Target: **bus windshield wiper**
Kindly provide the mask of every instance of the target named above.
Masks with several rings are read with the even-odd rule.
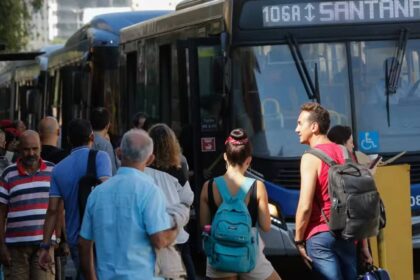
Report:
[[[296,67],[308,97],[308,99],[315,100],[320,103],[319,83],[318,78],[318,67],[316,62],[314,72],[315,84],[309,73],[308,69],[301,53],[299,47],[298,43],[293,35],[288,35],[286,37],[290,51],[291,53]]]
[[[388,60],[385,61],[385,84],[386,104],[387,118],[388,126],[390,126],[390,101],[389,99],[391,94],[396,94],[399,83],[400,75],[403,62],[405,54],[408,37],[408,32],[406,29],[402,29],[400,35],[392,60],[390,67],[388,64]]]

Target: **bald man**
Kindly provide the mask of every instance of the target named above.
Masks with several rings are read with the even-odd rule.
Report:
[[[38,128],[39,133],[42,146],[41,157],[43,159],[57,164],[69,154],[63,149],[57,147],[58,141],[60,134],[60,130],[59,125],[57,121],[54,117],[44,117],[40,122]]]
[[[48,205],[49,194],[51,175],[54,164],[41,159],[40,155],[41,151],[41,145],[39,136],[37,132],[30,130],[25,130],[20,137],[19,145],[20,157],[15,164],[10,165],[4,170],[3,175],[0,180],[0,229],[5,229],[0,231],[0,260],[5,266],[5,279],[12,279],[16,280],[25,279],[54,279],[53,267],[46,270],[39,269],[38,258],[37,252],[41,243],[43,234],[43,226]],[[53,249],[48,252],[53,256]]]

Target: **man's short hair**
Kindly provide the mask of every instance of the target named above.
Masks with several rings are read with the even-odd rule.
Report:
[[[93,133],[92,128],[89,122],[89,121],[82,119],[74,119],[70,121],[68,128],[68,136],[70,143],[73,147],[77,147],[87,145],[89,142],[90,135]]]
[[[97,107],[92,110],[90,118],[93,130],[98,131],[105,129],[106,127],[110,122],[110,114],[108,110],[106,108],[102,107]]]
[[[122,138],[120,147],[122,155],[122,159],[132,162],[142,162],[146,161],[153,151],[153,142],[149,135],[144,130],[138,129],[132,129],[125,133]]]
[[[310,121],[318,123],[319,129],[319,133],[323,134],[327,134],[330,124],[330,119],[329,112],[319,104],[315,102],[307,102],[301,106],[301,111],[306,111],[310,113],[309,120]]]

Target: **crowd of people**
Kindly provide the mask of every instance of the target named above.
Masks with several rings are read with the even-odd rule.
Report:
[[[194,194],[188,181],[188,165],[174,132],[165,124],[149,125],[146,114],[138,113],[133,120],[133,128],[124,134],[117,148],[113,147],[109,138],[110,116],[106,108],[94,108],[89,120],[75,119],[68,124],[68,140],[72,148],[69,152],[57,147],[61,128],[54,117],[46,117],[40,121],[38,131],[27,130],[23,122],[0,121],[0,224],[5,230],[0,232],[0,258],[6,279],[59,279],[67,254],[71,257],[78,273],[77,279],[195,279],[196,272],[188,243],[190,234],[184,229],[189,220]],[[238,196],[246,208],[256,247],[251,268],[246,271],[223,269],[212,259],[214,252],[208,255],[206,276],[211,279],[280,279],[279,275],[264,255],[264,244],[257,230],[269,231],[271,226],[267,192],[263,181],[246,178],[245,173],[252,161],[252,146],[244,129],[234,129],[227,137],[225,144],[226,173],[204,183],[200,197],[200,225],[204,231],[209,233],[218,231],[212,223],[227,201]],[[328,193],[328,166],[311,154],[303,154],[301,162],[301,190],[296,216],[295,242],[299,253],[318,278],[325,279],[357,279],[357,258],[356,247],[360,247],[363,262],[372,263],[367,240],[345,240],[331,234],[323,214],[329,215],[331,203]],[[345,162],[340,145],[344,145],[352,152],[353,148],[351,130],[347,127],[340,127],[329,130],[330,122],[328,111],[315,102],[302,105],[296,128],[300,143],[323,151],[340,163]],[[91,150],[95,150],[93,163],[98,184],[91,192],[86,203],[84,213],[80,213],[79,184],[90,166]]]

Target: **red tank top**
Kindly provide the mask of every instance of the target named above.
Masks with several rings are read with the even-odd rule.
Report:
[[[321,232],[329,231],[329,228],[322,214],[321,209],[324,211],[325,214],[329,219],[331,203],[328,192],[328,175],[329,167],[326,163],[322,162],[321,166],[321,170],[319,174],[317,179],[316,186],[310,219],[305,233],[305,240],[318,233]],[[342,147],[336,144],[332,143],[327,144],[321,144],[316,146],[315,148],[320,149],[328,155],[335,161],[341,164],[345,162]]]

